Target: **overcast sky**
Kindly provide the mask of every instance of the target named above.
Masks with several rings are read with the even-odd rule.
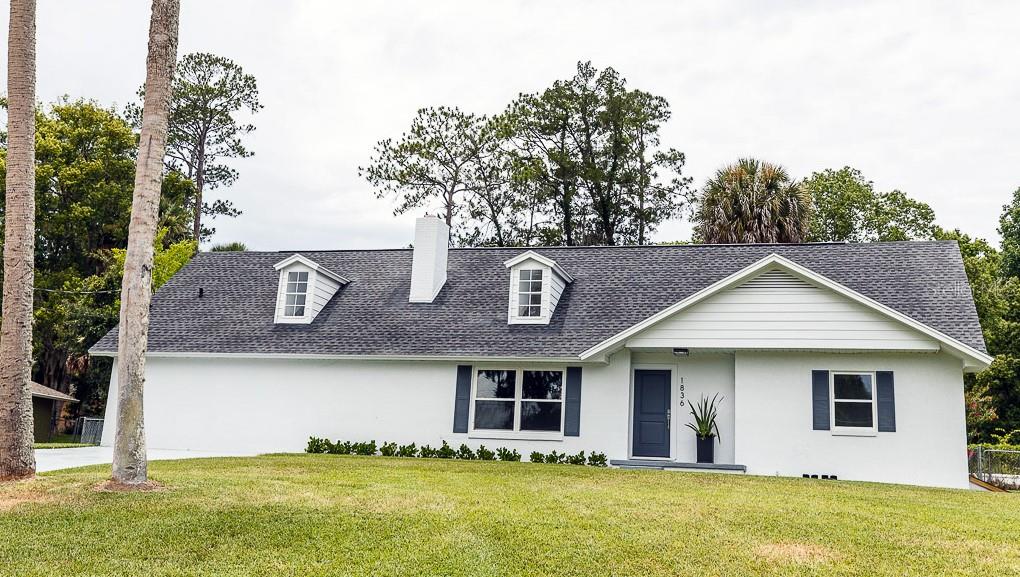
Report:
[[[995,239],[999,209],[1020,184],[1020,2],[712,2],[590,1],[450,2],[183,0],[179,54],[203,50],[232,58],[257,78],[264,110],[253,119],[258,130],[246,140],[256,156],[235,163],[241,179],[223,194],[245,212],[238,219],[217,219],[215,242],[242,241],[255,250],[396,247],[410,243],[414,215],[392,217],[392,201],[378,200],[356,174],[378,139],[401,134],[419,106],[452,105],[480,113],[498,113],[517,93],[541,90],[556,79],[571,77],[578,59],[617,68],[632,86],[667,98],[674,114],[664,131],[664,143],[687,153],[687,172],[699,186],[720,166],[746,155],[784,164],[798,178],[827,167],[855,166],[881,190],[899,189],[934,206],[940,225]],[[143,81],[149,1],[40,0],[38,19],[38,99],[47,103],[65,94],[123,107]],[[687,239],[691,231],[687,221],[670,221],[655,235],[657,240]],[[2,29],[6,31],[8,8],[4,1]]]

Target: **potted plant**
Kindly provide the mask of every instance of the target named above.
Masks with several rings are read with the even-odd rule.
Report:
[[[717,422],[718,408],[723,399],[717,394],[710,399],[703,394],[696,406],[693,402],[688,401],[694,421],[693,423],[687,423],[686,426],[694,431],[697,437],[697,463],[714,463],[714,447],[716,438],[720,438]]]

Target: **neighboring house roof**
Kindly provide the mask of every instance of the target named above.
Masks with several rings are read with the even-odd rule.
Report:
[[[567,247],[450,249],[447,281],[433,303],[408,303],[412,250],[245,252],[201,252],[154,295],[150,317],[149,350],[152,354],[333,356],[477,358],[573,358],[774,253],[797,265],[983,353],[985,347],[959,249],[954,241],[854,244],[828,243],[791,245],[685,245],[625,247]],[[530,250],[554,261],[572,276],[548,325],[509,325],[506,320],[508,273],[504,263]],[[296,252],[350,280],[323,309],[312,324],[284,325],[273,323],[279,276],[273,265]],[[91,348],[94,354],[116,354],[116,328]]]
[[[74,402],[78,402],[78,399],[56,390],[32,381],[29,382],[29,387],[32,397],[36,397],[61,401]]]

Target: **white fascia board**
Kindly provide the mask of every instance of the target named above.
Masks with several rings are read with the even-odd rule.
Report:
[[[607,339],[579,355],[582,360],[604,355],[612,349],[621,347],[626,339],[666,318],[675,314],[715,294],[740,284],[762,271],[771,268],[780,269],[822,286],[900,322],[936,340],[947,349],[964,359],[965,369],[983,369],[992,362],[993,358],[929,326],[911,318],[866,296],[777,254],[774,253],[699,291],[637,324]]]
[[[405,355],[340,355],[289,353],[216,353],[194,352],[155,352],[146,352],[146,357],[163,358],[214,358],[237,359],[288,359],[378,361],[433,361],[471,363],[516,363],[525,364],[529,363],[544,364],[548,363],[577,365],[578,364],[607,364],[608,360],[591,360],[583,361],[577,357],[535,357],[499,356]],[[88,353],[92,356],[117,358],[117,351],[99,351]]]
[[[300,254],[295,254],[275,264],[274,267],[278,271],[294,263],[299,263],[323,275],[336,281],[343,285],[347,284],[351,281],[343,276],[333,272],[323,267],[317,263]]]
[[[532,250],[529,250],[517,256],[504,262],[505,266],[509,268],[527,260],[534,260],[544,265],[549,267],[568,283],[573,282],[574,278],[552,259],[539,254]]]

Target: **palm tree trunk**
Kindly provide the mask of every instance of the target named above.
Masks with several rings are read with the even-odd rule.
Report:
[[[112,471],[113,482],[126,485],[140,485],[147,482],[147,465],[143,413],[143,392],[149,313],[152,290],[153,245],[156,232],[168,121],[170,88],[176,59],[180,0],[153,0],[150,24],[144,102],[127,250],[121,296],[118,355],[118,415]]]
[[[32,362],[32,338],[35,226],[35,66],[36,0],[10,0],[8,67],[8,146],[6,164],[6,196],[2,324],[0,328],[0,480],[28,478],[35,474],[32,404],[28,385]]]

